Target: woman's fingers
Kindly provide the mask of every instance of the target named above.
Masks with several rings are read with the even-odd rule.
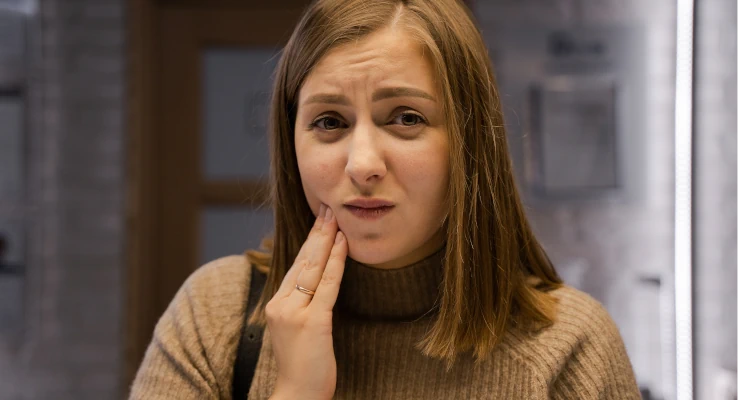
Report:
[[[324,221],[327,206],[321,204],[318,216],[306,240],[302,246],[292,266],[286,274],[279,288],[274,297],[277,298],[284,298],[289,296],[295,289],[297,277],[309,261],[309,257],[313,250],[313,244],[320,234]]]
[[[298,275],[296,282],[300,286],[309,290],[316,291],[322,278],[325,268],[333,247],[338,228],[336,220],[331,209],[327,209],[324,218],[324,222],[320,231],[316,234],[312,244],[312,250],[307,262],[303,262],[303,269]],[[294,284],[294,292],[290,294],[286,300],[291,307],[306,307],[311,301],[311,295],[302,292],[296,289]]]
[[[332,331],[333,315],[331,311],[325,312],[309,313],[306,306],[312,303],[312,296],[295,289],[296,282],[310,290],[315,290],[319,285],[332,253],[341,253],[343,249],[333,250],[338,228],[336,218],[331,211],[320,212],[319,220],[310,233],[290,271],[282,283],[279,291],[290,292],[286,296],[270,299],[265,308],[265,315],[271,335],[272,348],[278,368],[276,393],[286,394],[291,398],[333,398],[336,386],[336,359],[334,355]],[[317,294],[321,293],[319,288]]]
[[[333,246],[321,279],[314,296],[308,307],[317,311],[332,311],[337,299],[343,275],[348,249],[346,238],[342,232],[338,232]]]

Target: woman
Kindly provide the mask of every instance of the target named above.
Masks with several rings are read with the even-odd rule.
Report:
[[[586,295],[563,284],[528,226],[514,182],[498,95],[486,48],[466,9],[456,0],[319,0],[308,8],[284,50],[275,78],[271,122],[275,222],[274,243],[270,253],[223,258],[201,268],[189,278],[157,325],[153,339],[132,388],[132,398],[230,398],[236,349],[244,319],[251,267],[269,269],[267,283],[250,322],[267,325],[249,399],[432,399],[639,399],[639,394],[620,334],[603,307]]]

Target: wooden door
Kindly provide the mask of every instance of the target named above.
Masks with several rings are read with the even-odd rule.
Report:
[[[263,206],[267,200],[267,177],[269,161],[266,126],[271,73],[277,59],[276,54],[285,43],[307,2],[302,0],[240,1],[175,1],[131,0],[129,39],[131,44],[129,107],[129,196],[127,260],[126,339],[124,387],[128,387],[150,341],[154,326],[185,279],[206,261],[257,246],[261,237],[269,231],[272,219],[271,210]]]

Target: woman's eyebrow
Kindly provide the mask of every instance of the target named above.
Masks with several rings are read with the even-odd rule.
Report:
[[[375,101],[383,100],[388,98],[397,97],[419,97],[436,102],[436,99],[431,95],[422,90],[414,88],[406,87],[392,87],[390,88],[386,88],[378,89],[373,95],[372,100]]]
[[[436,99],[431,95],[422,90],[408,87],[392,87],[379,89],[373,93],[373,102],[395,97],[417,97],[422,98],[436,102]],[[350,101],[346,96],[339,94],[332,94],[320,93],[308,97],[304,104],[320,103],[325,104],[350,105]]]
[[[311,96],[306,99],[305,104],[318,103],[331,104],[346,105],[350,105],[350,101],[346,96],[339,94],[316,94]]]

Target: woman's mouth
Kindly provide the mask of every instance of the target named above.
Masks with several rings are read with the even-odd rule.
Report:
[[[348,205],[345,205],[345,208],[358,218],[366,220],[374,220],[379,219],[388,214],[395,206],[366,207],[360,207]]]

